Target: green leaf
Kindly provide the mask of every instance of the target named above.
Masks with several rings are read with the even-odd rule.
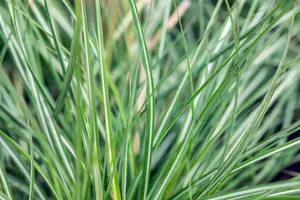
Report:
[[[146,74],[147,80],[147,97],[149,97],[149,101],[147,98],[147,119],[145,137],[144,158],[145,158],[142,178],[141,193],[141,199],[146,199],[147,194],[149,185],[149,181],[151,170],[152,150],[154,130],[155,116],[155,99],[154,86],[152,74],[152,70],[150,61],[150,57],[148,52],[147,45],[144,34],[143,28],[140,22],[138,10],[134,1],[135,0],[128,0],[130,5],[132,15],[135,26],[138,39],[139,43],[139,47],[141,50],[141,55]]]

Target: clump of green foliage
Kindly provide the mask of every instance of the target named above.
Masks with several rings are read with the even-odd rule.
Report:
[[[300,38],[299,1],[293,0],[214,0],[138,0],[75,0],[71,3],[67,0],[1,0],[0,8],[0,199],[66,199],[70,200],[95,199],[139,199],[143,200],[178,199],[275,199],[300,198],[300,180],[297,172],[284,170],[289,166],[300,162],[300,139],[295,135],[300,129],[299,81],[300,77],[299,58]],[[284,173],[288,174],[285,179],[275,178]]]

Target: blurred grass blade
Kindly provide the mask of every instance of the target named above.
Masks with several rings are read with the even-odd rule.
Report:
[[[61,66],[61,68],[64,76],[66,68],[64,63],[62,55],[60,45],[59,47],[59,42],[57,36],[54,26],[53,22],[52,24],[51,16],[48,6],[48,0],[44,0],[45,8],[48,20],[50,26],[53,39],[56,50]]]
[[[5,194],[0,191],[0,199],[3,200],[11,200],[11,198]]]
[[[282,181],[282,182],[264,185],[254,187],[247,189],[245,189],[238,191],[222,195],[216,196],[217,197],[205,198],[205,197],[202,199],[209,200],[217,200],[234,199],[238,197],[241,198],[241,197],[244,198],[252,196],[257,194],[258,193],[264,192],[270,190],[281,190],[290,189],[294,187],[296,187],[296,188],[300,186],[300,182],[299,181],[295,181],[287,182]]]
[[[10,184],[8,182],[6,173],[4,168],[3,167],[2,163],[0,161],[0,176],[1,190],[3,190],[7,196],[9,200],[10,199],[13,200],[14,198],[14,197],[11,191]]]
[[[34,197],[34,189],[35,177],[34,162],[35,162],[34,159],[34,153],[33,136],[31,132],[29,140],[30,156],[31,160],[30,158],[30,181],[29,196],[29,200],[32,200]]]

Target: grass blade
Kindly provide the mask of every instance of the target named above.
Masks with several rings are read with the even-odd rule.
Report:
[[[141,199],[146,199],[147,194],[148,190],[150,174],[151,167],[152,151],[153,136],[155,119],[155,99],[154,86],[151,66],[149,54],[147,48],[147,44],[145,40],[144,33],[141,23],[140,24],[139,14],[134,0],[129,0],[129,2],[134,22],[141,52],[142,59],[146,74],[147,78],[147,96],[151,96],[149,100],[147,100],[147,120],[145,142],[145,151],[144,158],[145,158],[142,178],[141,193]]]
[[[80,44],[80,40],[82,21],[82,17],[81,10],[80,8],[76,8],[76,13],[77,19],[76,21],[74,33],[71,46],[70,55],[70,56],[66,73],[65,77],[63,81],[62,89],[60,93],[56,103],[54,112],[54,116],[57,116],[61,109],[66,99],[67,94],[70,89],[71,85],[71,81],[73,76],[74,70],[79,58],[78,52],[81,45]]]
[[[112,178],[112,191],[111,189],[112,198],[117,200],[121,199],[120,190],[119,188],[118,177],[115,154],[114,150],[115,148],[114,144],[115,145],[113,132],[111,118],[111,110],[109,100],[108,86],[108,82],[107,78],[104,52],[104,48],[103,35],[101,10],[99,1],[96,1],[96,16],[98,20],[97,21],[97,42],[98,56],[100,67],[101,80],[104,103],[105,121],[106,135],[105,133],[106,139],[105,137],[106,143],[106,152],[108,164],[108,168],[110,175]]]

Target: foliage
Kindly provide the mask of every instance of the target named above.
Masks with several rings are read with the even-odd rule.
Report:
[[[299,111],[299,79],[300,75],[299,60],[299,2],[295,0],[238,0],[234,1],[222,0],[215,1],[201,0],[151,0],[113,0],[109,1],[87,0],[62,1],[50,0],[2,0],[0,4],[0,133],[0,199],[149,199],[297,199],[300,194],[298,173],[289,171],[289,178],[278,180],[285,168],[300,162],[299,148],[300,140],[296,135],[300,128]]]

